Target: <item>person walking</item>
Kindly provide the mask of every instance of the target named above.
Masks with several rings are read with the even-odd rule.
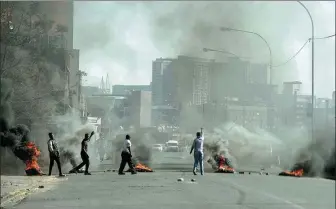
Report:
[[[203,149],[204,138],[203,135],[203,129],[201,129],[201,132],[197,132],[196,134],[196,138],[195,138],[191,147],[190,153],[191,155],[194,150],[194,159],[193,174],[196,175],[197,175],[196,170],[199,163],[200,165],[200,169],[201,175],[204,175],[204,171],[203,156],[204,158]]]
[[[125,175],[124,170],[126,163],[127,163],[132,173],[132,174],[136,174],[136,172],[133,165],[132,161],[131,146],[131,139],[130,135],[127,134],[124,142],[121,154],[121,161],[118,174],[121,175]]]
[[[49,157],[50,161],[49,168],[49,176],[51,176],[53,166],[55,161],[56,161],[57,166],[58,168],[60,178],[66,176],[62,173],[60,159],[60,153],[58,148],[57,143],[53,135],[54,134],[50,132],[49,134],[48,132],[49,137],[48,144]]]
[[[94,131],[92,131],[90,137],[88,133],[86,133],[84,139],[82,140],[81,147],[81,152],[80,154],[83,162],[77,166],[77,167],[72,170],[75,170],[77,173],[85,164],[85,170],[84,175],[90,175],[92,174],[88,172],[89,166],[90,164],[88,152],[88,143],[93,135],[94,135]]]

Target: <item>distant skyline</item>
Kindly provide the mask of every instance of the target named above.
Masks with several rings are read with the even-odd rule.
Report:
[[[75,3],[74,26],[74,48],[80,49],[80,68],[88,73],[85,84],[99,86],[102,77],[109,73],[111,85],[119,84],[146,85],[150,83],[151,79],[152,61],[159,57],[175,57],[181,54],[212,58],[220,61],[220,56],[209,53],[203,54],[201,47],[222,48],[242,56],[252,57],[252,62],[268,62],[268,55],[266,46],[255,37],[244,34],[222,33],[212,29],[221,26],[226,26],[255,31],[263,35],[269,42],[273,51],[274,64],[282,63],[295,53],[310,36],[311,28],[308,15],[302,7],[296,2],[151,2],[80,2]],[[317,40],[315,46],[316,94],[321,97],[330,97],[335,88],[335,37],[325,40]],[[311,45],[308,45],[294,60],[282,67],[276,69],[275,78],[280,84],[280,81],[299,80],[303,82],[302,91],[309,95],[311,87]],[[311,12],[315,25],[315,36],[320,37],[335,34],[335,2],[303,2]],[[204,11],[201,16],[199,11]]]

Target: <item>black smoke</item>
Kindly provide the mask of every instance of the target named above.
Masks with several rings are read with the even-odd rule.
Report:
[[[26,125],[22,124],[14,125],[14,113],[11,107],[11,101],[13,93],[13,89],[9,80],[1,79],[1,88],[0,121],[0,146],[7,149],[11,150],[14,155],[19,159],[24,162],[31,160],[33,156],[32,152],[26,145],[30,140],[29,136],[30,130]],[[2,156],[1,156],[4,161],[3,154]]]

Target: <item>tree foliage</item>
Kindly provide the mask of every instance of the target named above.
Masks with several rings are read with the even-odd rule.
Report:
[[[0,41],[1,51],[0,55],[1,61],[1,78],[11,80],[13,85],[14,93],[12,104],[15,114],[16,121],[19,122],[29,123],[37,120],[42,121],[52,114],[56,114],[63,111],[67,107],[64,98],[66,98],[66,91],[68,83],[67,78],[68,74],[67,67],[67,60],[68,54],[65,49],[58,48],[50,44],[50,37],[62,34],[67,30],[65,26],[55,24],[55,22],[48,20],[47,15],[39,8],[39,2],[1,2],[1,36]]]

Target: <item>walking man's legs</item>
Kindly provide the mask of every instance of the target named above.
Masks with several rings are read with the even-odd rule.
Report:
[[[49,174],[48,172],[49,176],[50,176],[52,172],[52,169],[54,164],[54,160],[53,156],[50,156],[50,160],[49,169]]]
[[[199,156],[198,152],[195,152],[194,155],[194,161],[193,172],[195,176],[196,174],[196,170],[199,162],[199,158],[198,154]]]
[[[134,166],[132,162],[132,159],[130,155],[128,154],[127,158],[127,162],[132,174],[136,174],[136,172]]]
[[[118,171],[119,174],[124,174],[123,170],[124,170],[127,160],[124,152],[122,152],[121,155],[121,161],[119,169],[119,173]]]
[[[63,175],[61,168],[60,158],[58,157],[55,158],[55,159],[58,169],[60,177],[61,176]]]
[[[204,170],[203,157],[203,153],[201,152],[200,151],[198,156],[199,156],[200,169],[201,175],[204,175]]]

